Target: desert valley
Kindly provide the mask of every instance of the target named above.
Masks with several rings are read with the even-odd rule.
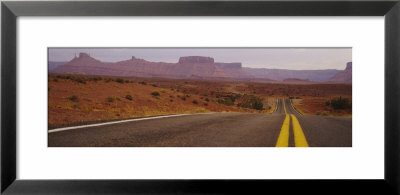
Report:
[[[305,115],[338,116],[351,117],[352,85],[352,63],[348,62],[344,70],[329,69],[323,70],[298,70],[255,68],[243,67],[240,62],[215,62],[212,57],[194,56],[181,57],[177,59],[177,63],[153,62],[134,57],[130,59],[117,62],[103,62],[92,57],[86,53],[81,53],[68,62],[55,62],[49,61],[48,96],[49,129],[65,126],[80,124],[88,124],[94,122],[174,114],[219,112],[260,113],[268,114],[274,112],[277,108],[278,99],[289,99],[296,110]]]

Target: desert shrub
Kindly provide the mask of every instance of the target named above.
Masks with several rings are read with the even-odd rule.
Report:
[[[78,102],[79,100],[78,96],[74,95],[71,96],[66,99],[70,99],[69,100],[74,102]]]
[[[251,108],[251,104],[248,102],[241,102],[243,103],[239,103],[238,102],[237,107],[250,108]]]
[[[152,84],[153,87],[159,87],[155,84]]]
[[[204,103],[204,106],[208,106],[208,103]]]
[[[210,100],[207,98],[205,98],[205,101],[209,102]]]
[[[188,94],[185,95],[186,97],[190,97],[190,95]]]
[[[124,82],[124,80],[120,78],[118,78],[117,77],[116,82],[119,83],[123,84]]]
[[[56,78],[53,79],[54,82],[58,82],[58,79]]]
[[[132,96],[128,94],[128,95],[125,96],[125,98],[129,100],[133,100]]]
[[[86,79],[82,77],[76,77],[68,75],[68,76],[63,77],[63,78],[76,82],[84,84],[86,84]]]
[[[230,106],[234,105],[234,103],[231,98],[225,98],[224,103],[225,105]]]
[[[349,98],[345,98],[339,97],[340,98],[336,98],[332,99],[330,103],[333,108],[337,110],[342,109],[346,109],[351,108],[350,98],[349,100]]]
[[[246,97],[246,100],[238,104],[239,107],[249,108],[259,110],[263,110],[263,106],[264,106],[262,102],[263,99],[259,97],[253,95],[249,95],[251,96]]]
[[[156,91],[155,91],[151,93],[151,95],[156,97],[160,96],[160,93]]]
[[[186,97],[182,97],[180,98],[184,101],[186,101]]]
[[[120,101],[122,100],[118,97],[116,97],[116,100]]]
[[[326,101],[325,104],[325,106],[329,106],[330,105],[330,101]]]
[[[252,105],[253,109],[259,110],[263,110],[263,105],[262,101],[257,100],[253,103],[253,107]]]
[[[92,77],[87,80],[94,81],[98,81],[102,80],[102,77]]]
[[[143,81],[142,82],[138,82],[140,83],[138,84],[147,85],[147,83]]]
[[[231,101],[233,100],[229,97],[222,99],[217,99],[217,103],[222,104],[229,106],[230,106],[234,105],[234,101]]]
[[[107,97],[106,100],[108,102],[114,102],[114,98],[112,97]]]
[[[173,99],[170,99],[170,102],[173,102]]]
[[[73,103],[72,108],[76,109],[80,108],[79,105],[75,104],[74,105]]]
[[[198,104],[198,101],[197,100],[193,100],[192,103],[194,104]]]
[[[236,99],[241,97],[241,95],[239,94],[235,94],[237,95],[231,95],[227,97],[234,103],[236,100]]]
[[[83,78],[77,77],[79,78],[76,78],[73,80],[79,83],[86,84],[86,82]]]

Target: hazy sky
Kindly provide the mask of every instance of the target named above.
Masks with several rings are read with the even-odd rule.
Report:
[[[352,48],[49,48],[49,61],[68,61],[74,58],[75,53],[84,52],[88,53],[93,57],[101,61],[108,62],[113,62],[130,59],[133,56],[150,61],[159,62],[168,62],[177,63],[180,56],[205,56],[214,58],[216,62],[241,62],[244,67],[261,68],[272,68],[287,69],[304,70],[327,69],[345,69],[346,63],[352,61]]]

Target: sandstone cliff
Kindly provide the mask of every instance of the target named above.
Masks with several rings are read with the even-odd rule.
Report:
[[[283,81],[289,79],[307,80],[321,82],[329,81],[334,82],[351,82],[351,61],[347,66],[346,70],[342,71],[330,69],[331,70],[294,70],[278,69],[256,68],[250,68],[242,67],[242,63],[238,62],[231,63],[215,62],[213,58],[209,57],[195,56],[190,56],[180,57],[177,63],[152,62],[134,57],[127,60],[112,63],[108,62],[102,62],[85,53],[81,53],[70,61],[58,66],[53,69],[49,69],[50,72],[61,73],[96,75],[123,76],[127,77],[131,76],[146,77],[184,78],[203,79],[226,79],[235,80],[258,81]],[[53,63],[50,61],[49,66]]]
[[[329,80],[330,82],[347,83],[352,83],[352,62],[348,62],[346,65],[346,66],[345,70],[339,72],[331,78]]]

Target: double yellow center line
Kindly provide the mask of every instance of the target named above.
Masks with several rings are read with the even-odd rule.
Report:
[[[285,104],[285,100],[283,98],[283,104],[285,115],[286,115],[276,144],[276,147],[288,147],[289,145],[289,136],[290,118],[288,113],[287,112]],[[297,118],[292,114],[290,114],[290,115],[292,119],[292,123],[294,138],[295,146],[298,147],[308,147],[308,144],[300,124]]]

